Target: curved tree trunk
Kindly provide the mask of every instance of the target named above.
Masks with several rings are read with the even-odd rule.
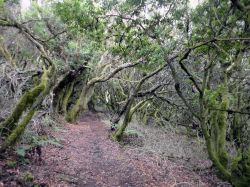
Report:
[[[67,121],[72,122],[76,121],[77,116],[79,113],[84,111],[88,109],[88,104],[91,99],[91,98],[93,95],[95,84],[105,82],[107,81],[116,75],[116,74],[124,69],[136,66],[137,65],[141,63],[139,62],[135,62],[137,63],[129,63],[123,64],[120,66],[119,66],[107,75],[100,75],[100,77],[96,77],[87,82],[85,86],[83,88],[81,92],[79,97],[73,107],[67,112],[66,119]]]
[[[3,132],[5,132],[4,136],[7,136],[1,148],[0,147],[0,151],[3,151],[10,146],[14,145],[19,139],[23,133],[26,127],[34,115],[35,113],[40,107],[44,99],[49,93],[53,84],[54,79],[55,75],[55,68],[56,67],[52,66],[47,69],[44,68],[44,72],[42,76],[40,84],[36,86],[32,89],[24,94],[24,95],[20,100],[11,115],[1,124],[1,128]],[[23,118],[22,117],[24,113],[26,113]]]
[[[90,101],[94,91],[94,84],[87,84],[82,90],[80,95],[76,102],[71,109],[67,112],[66,116],[66,120],[70,122],[72,122],[76,121],[76,119],[79,113],[88,110],[88,102]]]
[[[74,88],[75,88],[78,81],[82,81],[83,76],[81,75],[85,72],[86,68],[83,66],[81,66],[75,70],[72,70],[67,73],[59,82],[56,86],[53,91],[54,96],[55,94],[55,98],[53,101],[53,107],[55,112],[58,113],[65,115],[67,114],[67,110],[69,103],[70,98],[73,94]]]
[[[11,131],[15,128],[19,120],[22,116],[24,112],[36,102],[36,98],[45,90],[48,84],[48,80],[51,69],[51,68],[47,70],[44,67],[44,72],[42,77],[41,80],[40,84],[39,84],[30,90],[25,93],[20,99],[12,113],[5,121],[0,124],[0,128],[1,132],[5,135],[9,135]]]
[[[73,81],[65,88],[65,92],[62,100],[62,114],[65,115],[67,114],[67,109],[69,102],[70,96],[72,95],[75,83],[75,81]]]
[[[128,125],[132,120],[132,118],[134,114],[139,108],[143,107],[146,101],[148,101],[148,99],[143,100],[138,103],[133,107],[132,106],[134,102],[134,98],[132,98],[129,102],[127,106],[127,109],[126,110],[124,119],[121,125],[115,132],[112,136],[113,140],[118,141],[120,141],[121,140],[126,129]]]

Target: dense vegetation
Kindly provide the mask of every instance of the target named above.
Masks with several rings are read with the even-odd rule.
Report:
[[[20,14],[17,2],[7,1],[0,1],[1,10],[0,15],[0,66],[1,70],[0,81],[0,93],[1,118],[0,128],[2,141],[0,150],[2,155],[9,147],[13,147],[20,139],[30,121],[40,111],[51,115],[60,114],[69,122],[75,122],[81,113],[88,110],[106,112],[111,114],[111,127],[114,131],[111,138],[115,141],[120,141],[134,116],[142,123],[146,125],[152,123],[162,126],[174,126],[187,128],[189,134],[193,128],[205,139],[207,151],[209,157],[218,171],[218,176],[238,187],[249,186],[250,182],[250,123],[249,118],[250,112],[249,81],[250,59],[250,2],[246,0],[208,0],[198,5],[195,9],[191,9],[187,0],[126,0],[122,1],[110,0],[99,1],[83,0],[65,0],[60,2],[52,1],[41,6],[34,4],[28,12]]]

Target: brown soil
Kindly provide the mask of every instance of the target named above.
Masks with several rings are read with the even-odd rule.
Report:
[[[117,143],[113,142],[109,139],[109,131],[107,127],[99,121],[95,115],[91,114],[85,114],[78,124],[66,124],[63,129],[54,133],[54,136],[61,140],[62,147],[55,146],[51,145],[44,147],[42,152],[43,156],[42,164],[30,164],[27,169],[34,175],[36,183],[42,184],[42,186],[56,186],[65,187],[69,186],[90,187],[154,187],[181,186],[185,187],[196,186],[223,186],[218,179],[211,175],[211,170],[206,170],[199,173],[193,171],[177,162],[168,160],[164,160],[152,155],[146,155],[121,146]]]

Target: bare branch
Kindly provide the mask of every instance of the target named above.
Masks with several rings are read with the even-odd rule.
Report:
[[[136,97],[142,97],[150,95],[154,95],[155,92],[159,89],[164,86],[169,85],[169,83],[162,83],[160,84],[159,84],[152,88],[146,91],[137,93],[135,96]]]
[[[105,82],[107,81],[116,75],[116,74],[124,69],[136,66],[140,64],[141,64],[141,62],[138,62],[134,63],[130,63],[122,64],[122,65],[118,67],[114,70],[108,75],[105,77],[95,78],[90,81],[89,84],[93,84],[98,83]]]
[[[22,32],[30,42],[32,42],[41,53],[42,57],[47,60],[47,61],[51,66],[53,63],[53,62],[47,54],[43,46],[39,40],[33,34],[28,28],[14,20],[1,19],[0,22],[0,26],[5,26],[12,27],[16,28]]]

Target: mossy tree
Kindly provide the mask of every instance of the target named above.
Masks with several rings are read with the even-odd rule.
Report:
[[[53,103],[54,112],[64,115],[66,115],[69,107],[70,105],[70,97],[75,94],[78,94],[74,92],[80,92],[80,90],[78,88],[76,91],[76,87],[82,86],[76,83],[81,82],[84,84],[85,83],[84,78],[86,77],[87,73],[86,67],[82,66],[81,66],[77,68],[77,69],[69,71],[57,84],[53,90],[53,93],[55,96]]]
[[[125,69],[133,67],[138,65],[141,62],[137,62],[133,63],[125,63],[119,66],[114,69],[109,73],[107,73],[105,72],[105,68],[102,70],[104,70],[99,77],[96,77],[91,79],[84,85],[78,98],[76,101],[76,102],[68,112],[66,115],[66,117],[67,121],[72,122],[74,122],[76,119],[79,113],[88,110],[88,104],[91,99],[91,96],[92,98],[95,87],[95,85],[98,83],[106,82],[107,81],[116,75],[116,74]]]
[[[121,98],[127,98],[123,107],[115,121],[119,121],[124,114],[124,120],[120,122],[121,125],[114,134],[113,138],[119,141],[136,111],[143,108],[151,97],[157,98],[154,92],[161,87],[153,87],[154,83],[165,82],[165,78],[175,80],[168,89],[175,89],[175,93],[168,94],[179,104],[182,100],[182,106],[186,111],[190,112],[199,123],[207,146],[208,155],[219,172],[219,175],[236,186],[248,186],[250,179],[249,172],[250,148],[241,141],[244,117],[241,115],[249,115],[249,111],[244,111],[245,105],[250,102],[244,97],[248,94],[242,92],[244,86],[243,82],[249,81],[247,70],[249,66],[249,43],[250,39],[249,4],[248,0],[236,1],[214,1],[210,0],[202,3],[195,9],[190,9],[186,0],[154,1],[115,1],[96,4],[92,1],[67,0],[53,4],[53,13],[61,19],[69,33],[67,39],[76,37],[70,45],[74,46],[77,42],[77,48],[89,54],[90,58],[83,62],[90,70],[82,82],[79,93],[69,108],[69,101],[73,97],[77,80],[75,76],[72,82],[66,77],[66,83],[61,85],[56,93],[55,105],[58,111],[65,115],[68,121],[75,121],[79,113],[88,109],[88,104],[91,99],[97,84],[107,81],[122,71],[130,67],[135,67],[138,63],[138,68],[133,68],[134,72],[133,76],[126,78],[132,83],[127,92],[123,87],[120,91]],[[3,149],[10,145],[15,143],[40,105],[44,97],[51,88],[53,76],[57,76],[54,62],[49,57],[57,50],[52,43],[50,53],[44,47],[48,40],[40,40],[25,26],[14,20],[0,17],[0,26],[12,27],[16,28],[39,50],[45,66],[41,80],[23,95],[10,116],[0,125],[7,137]],[[99,68],[101,63],[99,57],[106,52],[119,60],[111,64],[111,73],[106,73],[110,63],[105,60],[103,68]],[[237,155],[231,155],[228,149],[228,145],[233,145],[233,141],[237,141],[236,151]],[[6,52],[5,47],[1,45],[0,51],[8,61],[12,61],[10,53]],[[65,64],[73,56],[79,57],[78,53],[72,53],[65,58]],[[144,84],[150,78],[158,79],[150,84]],[[157,118],[158,111],[151,111],[153,117]],[[229,132],[232,126],[232,136],[228,139]],[[83,47],[81,43],[86,43],[87,47]],[[60,47],[60,55],[64,55]],[[82,58],[76,58],[78,63]],[[168,96],[165,91],[162,95]],[[241,79],[242,83],[235,80]],[[233,116],[233,122],[230,121]]]
[[[18,23],[17,21],[7,17],[3,19],[2,18],[0,23],[2,26],[11,27],[15,28],[21,31],[24,36],[36,47],[41,54],[43,61],[44,61],[43,72],[41,79],[39,83],[34,85],[30,90],[27,90],[19,100],[11,114],[0,124],[1,135],[5,137],[4,143],[0,147],[1,152],[6,150],[9,146],[13,146],[20,138],[24,131],[26,127],[36,112],[40,107],[44,99],[49,93],[54,83],[56,72],[56,68],[52,59],[48,55],[45,50],[43,46],[33,35],[31,31],[26,27]]]
[[[151,46],[160,46],[157,52],[165,55],[163,59],[168,66],[175,82],[174,86],[177,94],[181,99],[186,107],[199,122],[207,145],[208,154],[222,177],[233,184],[239,186],[247,186],[249,183],[249,177],[247,173],[248,148],[239,151],[239,155],[233,159],[227,149],[227,131],[230,125],[229,119],[229,114],[235,114],[239,118],[241,114],[248,114],[247,112],[230,109],[233,106],[231,101],[235,99],[232,94],[231,86],[234,80],[233,74],[238,71],[238,67],[246,63],[246,55],[248,50],[249,38],[248,2],[238,3],[235,6],[235,1],[205,2],[195,10],[191,11],[185,2],[181,5],[177,3],[173,5],[174,8],[169,10],[168,15],[164,16],[157,14],[149,18],[138,16],[131,17],[127,12],[133,12],[135,9],[135,15],[143,15],[143,10],[144,4],[139,4],[127,1],[121,4],[121,14],[106,15],[116,19],[114,35],[117,34],[117,48],[115,48],[115,52],[127,57],[133,52],[132,58],[140,58],[142,53],[149,63],[152,58],[148,58],[147,53],[154,51]],[[192,90],[192,94],[185,93],[184,85],[191,85]],[[126,114],[125,117],[125,125],[129,120],[129,110],[124,110]],[[173,28],[179,32],[179,38],[172,35]],[[143,50],[136,44],[145,42]],[[158,54],[157,58],[158,62],[162,60],[162,56]],[[164,19],[171,17],[175,22]],[[126,33],[118,34],[122,30],[126,30]],[[190,103],[191,97],[195,98],[194,102]],[[197,66],[191,62],[199,61]],[[130,102],[127,107],[131,109],[132,105]],[[145,45],[148,40],[151,45]],[[237,170],[242,171],[234,175]],[[238,22],[242,22],[240,27]],[[141,40],[137,42],[137,37]]]
[[[3,144],[0,149],[2,151],[3,151],[10,146],[12,146],[19,140],[21,136],[24,132],[26,128],[26,127],[34,115],[41,105],[43,101],[46,96],[50,91],[53,84],[53,82],[52,82],[55,69],[51,66],[48,70],[44,68],[44,72],[41,79],[41,82],[33,88],[25,93],[20,99],[11,115],[2,123],[1,124],[0,123],[2,132],[6,138]]]
[[[140,91],[143,85],[147,80],[161,72],[165,67],[165,65],[158,67],[155,71],[154,71],[143,77],[137,84],[131,94],[126,101],[122,109],[119,113],[117,117],[111,122],[117,125],[120,121],[122,116],[124,116],[124,118],[119,126],[112,136],[113,140],[120,141],[128,125],[131,121],[136,111],[144,106],[147,101],[152,99],[153,96],[154,98],[154,93],[159,89],[165,86],[166,85],[165,83],[161,83],[158,85],[149,90],[144,91]],[[135,103],[136,98],[142,98],[145,97],[150,97],[137,103]]]

